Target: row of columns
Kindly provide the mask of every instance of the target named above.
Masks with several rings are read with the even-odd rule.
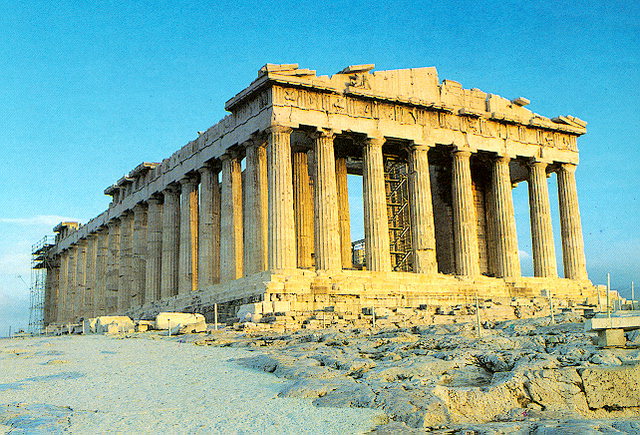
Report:
[[[267,270],[275,272],[315,266],[320,273],[330,273],[351,267],[351,249],[346,158],[335,156],[333,131],[321,129],[312,134],[313,146],[309,152],[292,152],[290,127],[272,126],[264,136],[256,136],[243,145],[246,155],[246,170],[243,178],[239,154],[231,150],[220,158],[221,184],[215,168],[208,164],[199,169],[197,176],[190,176],[170,185],[124,214],[109,221],[105,227],[61,254],[57,274],[58,320],[71,320],[79,316],[123,312],[128,308]],[[388,222],[382,148],[385,138],[366,138],[362,144],[365,247],[367,268],[374,271],[391,271]],[[437,274],[436,246],[428,152],[428,146],[414,144],[409,150],[409,178],[411,222],[415,272]],[[452,166],[452,200],[456,274],[473,277],[480,274],[476,217],[471,179],[470,150],[454,150]],[[497,235],[497,269],[500,277],[518,277],[520,273],[513,201],[508,157],[496,157],[492,164],[491,203],[494,229]],[[529,188],[535,277],[557,277],[545,163],[536,162],[530,165]],[[587,279],[573,165],[562,164],[558,172],[558,178],[565,276],[572,279]]]

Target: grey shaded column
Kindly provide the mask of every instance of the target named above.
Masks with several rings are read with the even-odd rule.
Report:
[[[332,272],[341,270],[342,263],[338,213],[338,203],[335,160],[333,140],[335,135],[330,131],[322,130],[314,134],[314,147],[315,161],[314,180],[314,235],[315,265],[317,270]]]
[[[492,165],[492,191],[493,199],[492,204],[494,208],[492,214],[494,220],[493,227],[496,233],[496,257],[497,275],[500,277],[519,277],[521,274],[519,257],[514,205],[513,205],[511,177],[509,164],[511,159],[507,156],[498,156],[494,161]]]
[[[363,151],[363,188],[364,210],[365,250],[367,269],[375,271],[391,271],[390,246],[384,172],[382,148],[385,138],[369,138],[364,142]]]
[[[132,285],[132,281],[133,245],[132,241],[133,231],[133,213],[127,212],[121,216],[120,221],[119,277],[118,284],[117,295],[118,313],[121,315],[131,307],[131,297],[133,292]]]
[[[144,303],[147,304],[161,299],[161,281],[162,259],[162,203],[160,198],[153,196],[147,200],[148,205],[147,212],[146,254],[145,271],[145,294]]]
[[[76,244],[76,261],[75,268],[76,266],[75,283],[75,293],[73,303],[73,317],[75,321],[82,317],[86,317],[86,308],[84,304],[86,289],[86,266],[87,244],[86,239],[80,239]]]
[[[293,152],[292,156],[293,168],[292,176],[293,180],[294,216],[296,241],[297,267],[302,268],[311,268],[314,264],[314,260],[313,256],[314,252],[314,204],[310,177],[309,158],[307,152]]]
[[[201,289],[219,282],[220,266],[220,254],[219,250],[220,238],[220,195],[218,175],[209,163],[198,170],[200,177],[200,182],[198,238],[198,282]]]
[[[67,283],[66,306],[66,318],[69,323],[75,321],[75,315],[76,309],[75,300],[77,291],[76,274],[77,266],[76,262],[77,256],[77,245],[71,245],[68,250],[68,266]]]
[[[588,280],[585,257],[583,236],[575,175],[576,165],[563,163],[560,167],[557,172],[562,244],[564,271],[565,278],[580,280]]]
[[[198,242],[197,238],[198,208],[198,182],[193,178],[190,177],[180,180],[181,187],[180,206],[180,232],[178,294],[187,293],[197,289],[197,256]]]
[[[164,195],[162,241],[161,293],[162,300],[178,294],[178,268],[180,217],[180,192],[176,186],[172,185],[163,191]]]
[[[436,256],[435,227],[433,211],[430,172],[428,156],[429,146],[415,145],[409,149],[409,177],[410,211],[414,265],[414,271],[418,273],[436,274],[438,270]]]
[[[107,314],[107,306],[106,302],[107,292],[107,269],[109,253],[108,248],[108,236],[106,228],[101,228],[97,233],[96,260],[96,282],[94,303],[96,316]]]
[[[532,162],[529,166],[529,198],[532,242],[534,270],[534,276],[539,277],[557,277],[557,269],[549,197],[547,179],[546,173],[547,163],[543,162]]]
[[[242,178],[240,161],[238,156],[222,155],[222,163],[221,214],[221,236],[220,247],[221,269],[221,282],[227,282],[242,277],[243,273],[243,228],[242,205]]]
[[[87,236],[87,243],[85,259],[85,289],[83,305],[84,306],[83,313],[84,318],[91,317],[95,317],[96,313],[95,307],[96,291],[96,276],[97,234],[93,233]]]
[[[120,219],[115,218],[108,223],[108,266],[106,274],[106,314],[114,315],[118,313],[118,299],[119,277],[120,240]]]
[[[291,128],[275,125],[269,128],[268,133],[269,141],[267,149],[269,196],[268,194],[269,217],[269,241],[268,245],[269,261],[269,270],[274,271],[296,268],[296,251],[292,172],[291,147],[290,142]]]
[[[246,169],[245,176],[247,197],[246,202],[247,206],[245,214],[244,237],[244,274],[248,275],[266,270],[268,261],[268,216],[267,169],[266,142],[258,137],[246,144]]]
[[[60,264],[61,262],[59,280],[58,303],[58,315],[57,320],[60,322],[67,322],[67,317],[68,291],[69,257],[68,249],[62,252],[60,256]]]
[[[477,219],[473,195],[470,162],[471,152],[464,150],[455,150],[453,154],[452,177],[452,193],[455,255],[457,275],[472,277],[479,275],[479,258],[477,232]]]
[[[353,267],[352,260],[352,250],[350,224],[350,209],[348,191],[348,183],[346,158],[342,157],[338,157],[335,162],[336,170],[336,177],[338,204],[338,213],[341,253],[341,261],[343,269],[349,269]]]
[[[133,251],[131,279],[132,277],[132,284],[131,307],[137,307],[145,304],[146,280],[146,267],[147,245],[147,205],[140,203],[133,207],[133,228],[132,245]]]

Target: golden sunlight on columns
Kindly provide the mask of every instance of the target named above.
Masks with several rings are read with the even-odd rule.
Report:
[[[363,190],[365,245],[366,263],[367,269],[375,271],[391,271],[390,246],[385,186],[382,147],[385,142],[385,138],[367,138],[363,145]]]

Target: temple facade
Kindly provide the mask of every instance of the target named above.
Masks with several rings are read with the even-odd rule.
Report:
[[[261,301],[280,305],[285,309],[312,310],[329,306],[344,310],[373,305],[413,307],[425,304],[462,303],[476,297],[536,297],[545,289],[570,300],[586,300],[595,290],[587,276],[575,174],[578,159],[577,138],[586,132],[586,122],[571,116],[548,118],[529,111],[525,97],[510,100],[447,80],[440,82],[435,67],[372,72],[373,65],[353,65],[332,76],[317,76],[316,72],[293,65],[267,65],[260,69],[256,80],[225,104],[230,114],[160,163],[142,163],[103,192],[113,198],[107,210],[84,225],[65,221],[56,226],[56,244],[50,249],[45,298],[45,323],[64,323],[106,314],[151,315],[163,310],[189,310],[207,313],[215,303],[227,308],[230,317],[239,305]],[[524,180],[528,186],[534,277],[521,276],[512,187]],[[351,220],[348,175],[361,177],[364,240],[351,240]],[[548,177],[557,174],[561,247],[554,245]],[[563,279],[556,267],[556,248],[562,249]]]

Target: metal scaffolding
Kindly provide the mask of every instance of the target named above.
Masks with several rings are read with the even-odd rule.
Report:
[[[28,327],[31,334],[40,334],[44,328],[44,316],[45,298],[46,278],[49,260],[47,256],[48,251],[54,244],[53,236],[46,236],[32,246],[31,265],[30,307],[29,319],[29,323]]]
[[[406,161],[398,157],[391,155],[384,155],[385,173],[385,178],[390,239],[390,252],[393,271],[404,271],[408,272],[413,271],[413,262],[411,232],[408,178],[408,165]]]

